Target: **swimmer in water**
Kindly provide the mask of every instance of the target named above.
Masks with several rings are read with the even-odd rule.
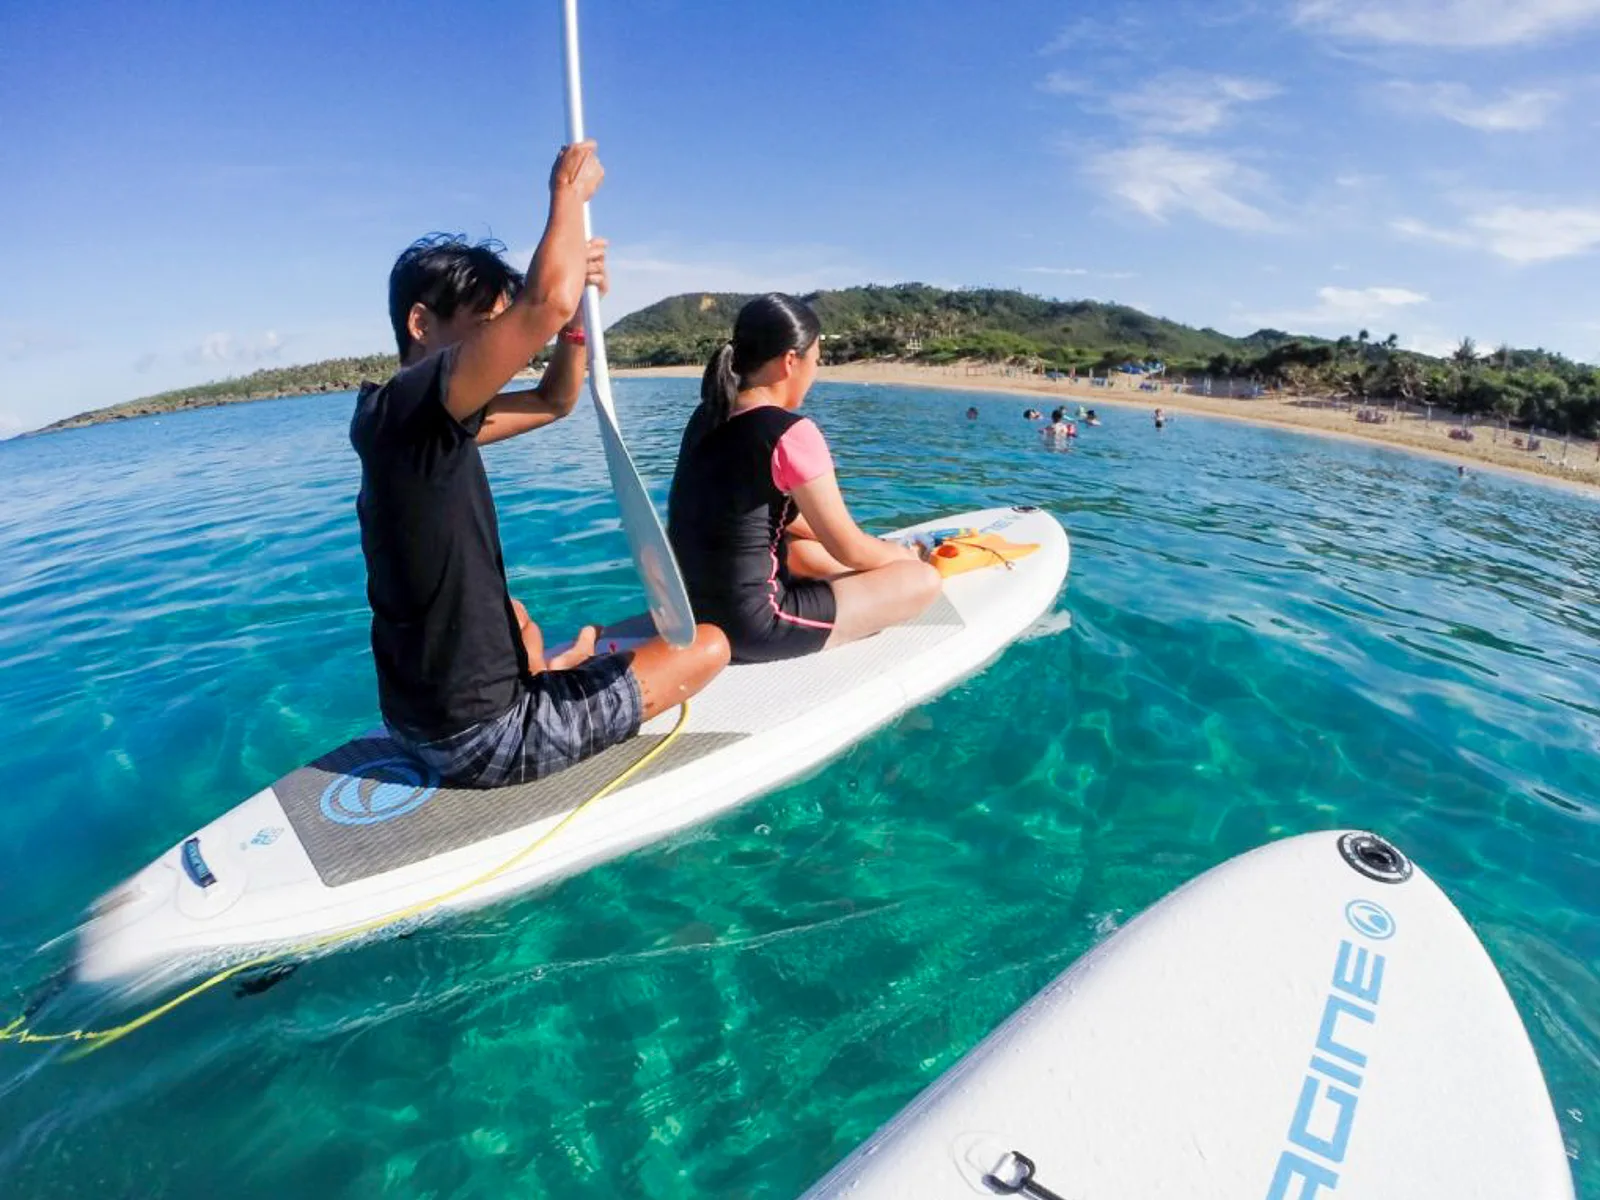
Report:
[[[966,411],[966,418],[969,420],[977,420],[979,415],[979,410],[975,407],[969,407]]]
[[[1157,408],[1154,413],[1154,423],[1155,427],[1158,431],[1164,428],[1166,421],[1164,414],[1163,409]]]
[[[1076,433],[1075,427],[1065,419],[1065,408],[1058,408],[1052,411],[1050,423],[1040,429],[1040,434],[1046,445],[1056,448],[1065,448]]]
[[[1095,410],[1089,409],[1085,419],[1085,423],[1090,426],[1097,426],[1101,424]]]

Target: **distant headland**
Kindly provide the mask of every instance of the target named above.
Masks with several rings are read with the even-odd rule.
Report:
[[[1551,352],[1501,346],[1484,353],[1467,338],[1446,358],[1400,349],[1396,335],[1376,339],[1366,330],[1330,340],[1265,328],[1240,338],[1159,318],[1127,306],[1086,300],[1058,301],[1002,289],[945,289],[912,283],[818,291],[805,296],[824,324],[824,360],[832,365],[901,363],[945,368],[974,364],[1042,378],[1143,375],[1153,379],[1201,379],[1218,393],[1317,397],[1340,403],[1427,406],[1463,417],[1588,438],[1600,430],[1600,369]],[[57,421],[37,433],[258,399],[352,390],[365,380],[386,379],[398,365],[393,354],[374,354],[257,371],[237,377],[134,399]],[[615,322],[606,333],[612,362],[620,368],[701,365],[728,333],[747,294],[688,293],[662,300]]]

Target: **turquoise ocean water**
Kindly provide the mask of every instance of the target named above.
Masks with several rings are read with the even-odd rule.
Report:
[[[70,1065],[38,1051],[0,1046],[0,1194],[19,1197],[694,1195],[781,1197],[795,1195],[1093,942],[1193,874],[1273,837],[1334,826],[1368,826],[1392,836],[1453,895],[1506,975],[1546,1070],[1582,1194],[1600,1192],[1600,502],[1375,448],[1181,416],[1158,437],[1143,413],[1115,409],[1066,456],[1042,450],[1019,418],[1025,399],[989,402],[971,425],[961,395],[824,385],[809,408],[830,434],[857,515],[879,530],[942,512],[1027,500],[1057,512],[1074,536],[1074,570],[1054,613],[982,675],[897,722],[819,773],[702,828],[536,895],[434,929],[316,961],[270,992],[239,1001],[220,989],[104,1052]],[[200,824],[375,719],[345,397],[314,397],[142,420],[0,445],[0,995],[13,1007],[56,966],[81,906]],[[489,451],[513,589],[554,630],[640,607],[588,411],[561,427]],[[638,458],[662,499],[693,382],[626,381],[618,398]]]

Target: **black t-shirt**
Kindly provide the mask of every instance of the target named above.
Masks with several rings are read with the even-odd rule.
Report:
[[[475,436],[484,416],[481,411],[464,424],[454,419],[444,404],[455,353],[452,347],[404,368],[382,386],[365,384],[359,394],[349,434],[362,463],[362,483],[357,503],[373,618],[371,632],[381,709],[387,722],[424,739],[441,738],[503,713],[516,702],[528,664],[507,587],[495,508]]]

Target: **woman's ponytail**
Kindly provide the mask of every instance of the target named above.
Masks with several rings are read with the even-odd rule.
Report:
[[[734,346],[731,340],[719,346],[710,358],[702,378],[701,391],[701,402],[707,409],[712,422],[710,428],[714,428],[727,420],[737,399],[739,381],[734,369]]]
[[[686,427],[680,448],[680,459],[687,454],[706,436],[728,420],[737,397],[738,379],[733,368],[733,344],[725,341],[710,357],[702,377],[701,390],[701,402],[692,415]]]

